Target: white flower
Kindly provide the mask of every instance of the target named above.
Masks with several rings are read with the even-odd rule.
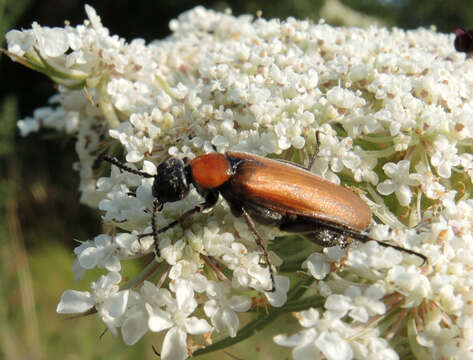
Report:
[[[461,160],[457,154],[457,149],[455,144],[450,144],[447,138],[442,136],[434,142],[435,153],[431,156],[431,162],[437,169],[438,175],[444,178],[449,178],[451,175],[451,168],[459,164]]]
[[[324,279],[330,272],[330,263],[324,255],[318,253],[314,253],[302,264],[302,268],[307,268],[308,271],[315,279],[320,280]]]
[[[432,293],[431,284],[425,276],[421,274],[418,267],[414,266],[405,267],[399,266],[394,266],[389,272],[386,280],[393,283],[399,290],[402,293],[406,296],[406,305],[412,306],[412,304],[418,305],[426,296]]]
[[[297,334],[291,336],[281,335],[274,336],[274,341],[278,344],[283,346],[294,347],[293,352],[293,358],[296,360],[305,360],[317,358],[323,355],[328,359],[346,359],[348,360],[353,358],[353,351],[349,344],[336,332],[328,331],[320,331],[324,326],[324,321],[319,320],[319,315],[316,309],[311,309],[298,313],[297,317],[301,325],[306,328]]]
[[[346,138],[341,141],[335,136],[326,136],[324,132],[324,136],[321,137],[321,148],[319,153],[320,157],[325,157],[329,158],[331,170],[337,173],[342,171],[345,167],[353,170],[356,169],[360,166],[361,160],[359,156],[354,152],[352,150],[353,144],[351,138]]]
[[[16,30],[12,30],[7,32],[5,36],[8,44],[8,51],[9,51],[18,56],[23,56],[26,52],[30,51],[35,41],[32,30],[26,30],[20,31]]]
[[[432,173],[423,162],[419,162],[415,167],[417,172],[416,174],[412,174],[412,178],[418,181],[421,187],[424,194],[431,199],[439,199],[441,195],[445,192],[445,187],[441,185],[438,179]]]
[[[117,257],[118,253],[118,245],[113,242],[113,239],[110,235],[102,234],[94,238],[93,243],[89,243],[90,246],[82,249],[78,254],[78,261],[81,266],[86,269],[91,269],[97,266],[101,268],[105,268],[110,271],[120,271],[121,268],[119,258]]]
[[[169,273],[169,279],[174,280],[174,284],[179,284],[179,286],[187,286],[192,288],[195,292],[201,293],[205,291],[209,285],[208,280],[205,276],[199,273],[199,263],[195,261],[191,262],[183,259],[176,262],[172,267]],[[173,289],[173,284],[171,284],[171,289]],[[180,282],[185,282],[185,284],[181,284]]]
[[[247,248],[242,244],[235,242],[231,244],[231,252],[229,252],[222,257],[222,261],[233,271],[232,285],[236,288],[242,288],[250,287],[258,290],[259,291],[269,291],[272,287],[271,277],[268,268],[260,265],[260,260],[262,255],[259,251],[248,252]],[[284,293],[288,291],[283,280],[279,289]],[[277,289],[273,295],[266,295],[271,297],[276,296],[278,301],[283,300],[278,297],[281,295]]]
[[[121,280],[121,276],[116,272],[111,272],[106,276],[101,276],[98,281],[91,284],[92,289],[92,293],[86,292],[80,292],[72,290],[66,290],[62,295],[61,300],[57,307],[57,312],[62,314],[81,313],[91,309],[94,306],[102,320],[107,326],[110,331],[116,336],[117,334],[117,327],[121,326],[127,306],[129,290],[120,291],[118,285]]]
[[[61,28],[56,28],[40,27],[36,22],[32,24],[33,32],[36,38],[36,42],[39,50],[43,56],[53,58],[58,57],[62,55],[68,50],[69,46],[68,38],[67,34],[65,30]]]
[[[358,333],[356,326],[345,323],[339,320],[340,313],[336,314],[329,310],[325,312],[323,317],[320,317],[319,312],[313,308],[309,308],[308,310],[297,313],[296,317],[303,329],[297,333],[290,336],[284,335],[278,335],[274,337],[274,341],[280,345],[294,348],[292,352],[294,359],[303,360],[317,358],[323,356],[329,359],[347,359],[360,358],[375,359],[379,358],[397,360],[399,356],[388,345],[387,341],[379,337],[375,331],[368,329],[362,334]]]
[[[113,236],[102,234],[96,237],[91,241],[84,242],[73,250],[77,257],[76,271],[80,271],[81,268],[85,270],[91,269],[95,267],[107,269],[109,271],[120,271],[121,267],[120,260],[125,259],[134,255],[144,253],[151,244],[145,241],[141,242],[135,234],[125,233],[121,233]],[[147,245],[147,248],[143,249],[143,245]]]
[[[379,300],[386,294],[380,286],[372,285],[363,292],[359,287],[353,286],[349,286],[345,291],[345,295],[334,294],[329,296],[325,304],[325,308],[332,311],[334,313],[345,314],[354,320],[365,323],[369,320],[371,316],[378,315],[382,315],[386,309],[385,304]]]
[[[195,335],[209,332],[213,329],[205,320],[194,317],[189,317],[190,314],[194,312],[198,305],[195,299],[193,290],[184,284],[176,288],[176,300],[167,306],[167,310],[163,310],[158,307],[154,307],[149,304],[145,305],[149,315],[148,322],[149,329],[154,332],[159,332],[164,330],[168,330],[164,339],[161,352],[161,358],[165,360],[170,359],[185,359],[188,357],[187,342],[187,334]]]
[[[279,275],[275,275],[275,291],[266,291],[265,296],[270,304],[275,307],[282,307],[286,303],[287,299],[287,293],[290,287],[290,282],[288,277]]]
[[[418,185],[418,182],[414,175],[409,173],[410,161],[406,160],[402,160],[398,163],[386,163],[383,167],[384,172],[391,178],[377,185],[377,190],[383,195],[388,195],[394,192],[399,202],[402,206],[406,206],[410,204],[412,193],[410,186]]]
[[[149,330],[148,323],[149,314],[147,310],[147,307],[159,309],[168,306],[173,306],[175,300],[173,298],[169,290],[157,287],[153,284],[147,281],[145,281],[138,292],[131,291],[130,294],[128,308],[125,319],[121,328],[121,332],[124,342],[128,345],[133,345]]]
[[[231,337],[235,337],[239,328],[239,319],[236,312],[245,312],[251,308],[251,299],[245,296],[230,296],[230,287],[225,283],[210,282],[207,289],[207,293],[210,299],[204,304],[204,310],[207,316],[210,318],[213,325],[218,332],[227,332]]]
[[[153,178],[144,178],[137,175],[127,176],[122,174],[120,170],[112,173],[112,179],[99,179],[97,182],[98,190],[106,194],[106,198],[99,202],[99,209],[105,211],[104,219],[108,221],[113,221],[122,223],[126,222],[130,228],[135,229],[142,228],[144,224],[148,225],[150,214],[145,210],[151,206],[152,200],[152,190]],[[156,170],[155,166],[148,161],[144,162],[142,171],[147,173],[154,174]],[[125,177],[127,184],[116,183]],[[129,187],[136,187],[135,192]]]
[[[352,169],[354,173],[354,179],[359,182],[364,181],[370,182],[371,184],[376,185],[379,179],[377,173],[373,170],[376,166],[378,161],[376,157],[371,155],[367,152],[363,152],[360,147],[355,147],[355,151],[362,160],[360,164],[356,168]]]

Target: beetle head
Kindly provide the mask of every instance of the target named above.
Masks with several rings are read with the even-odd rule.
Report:
[[[189,194],[190,183],[188,176],[188,166],[184,161],[178,158],[172,157],[160,164],[157,168],[157,173],[153,185],[152,193],[155,198],[157,198],[161,205],[167,202],[174,202],[182,199]]]

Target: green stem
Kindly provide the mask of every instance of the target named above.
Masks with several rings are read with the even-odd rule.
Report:
[[[301,311],[306,310],[312,307],[313,308],[318,308],[323,306],[323,305],[326,300],[327,299],[317,294],[303,299],[299,301],[289,302],[284,305],[284,309],[286,312]]]
[[[423,360],[432,359],[432,354],[429,349],[420,345],[417,340],[418,334],[416,323],[414,316],[411,316],[408,320],[407,332],[410,349],[414,355],[415,358]]]
[[[65,79],[77,81],[83,81],[91,75],[81,72],[72,70],[72,69],[67,72],[60,71],[56,68],[50,65],[44,57],[43,58],[41,54],[35,47],[35,52],[41,61],[46,71],[44,73],[51,77],[62,79]],[[31,55],[26,57],[31,61],[35,58],[31,58]]]
[[[159,76],[156,75],[156,79],[158,83],[161,87],[167,94],[173,98],[174,98],[174,95],[169,87],[167,83],[164,79]]]
[[[368,136],[360,136],[359,138],[360,140],[372,143],[382,143],[380,144],[392,143],[393,139],[393,137],[391,136],[382,136],[378,137]]]
[[[388,147],[388,148],[381,150],[370,150],[366,151],[366,154],[373,156],[377,158],[389,158],[389,157],[394,155],[396,152],[394,147]]]

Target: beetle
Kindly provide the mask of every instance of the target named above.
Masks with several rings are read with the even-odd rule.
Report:
[[[286,161],[270,159],[249,153],[239,152],[212,153],[200,155],[191,160],[171,157],[159,164],[155,175],[133,169],[125,165],[115,158],[104,156],[105,160],[128,172],[155,179],[152,186],[153,204],[151,221],[152,232],[141,236],[153,235],[156,255],[160,256],[157,235],[182,222],[185,218],[214,206],[220,195],[225,199],[234,215],[245,219],[263,253],[270,272],[272,287],[269,291],[275,291],[274,273],[262,238],[256,230],[255,222],[265,225],[275,226],[285,232],[302,234],[325,247],[336,246],[346,247],[352,239],[364,242],[373,240],[382,246],[389,247],[420,257],[424,265],[427,260],[426,256],[415,251],[373,239],[365,233],[371,223],[371,213],[367,204],[353,192],[318,176],[309,171],[316,157],[317,150],[307,168]],[[162,210],[164,203],[179,201],[188,195],[191,184],[204,199],[204,202],[187,211],[177,220],[158,230],[155,221],[156,212]]]
[[[456,27],[455,30],[455,34],[456,36],[454,41],[454,45],[455,49],[459,52],[464,52],[469,53],[473,51],[473,30],[465,30],[464,28],[460,27]]]

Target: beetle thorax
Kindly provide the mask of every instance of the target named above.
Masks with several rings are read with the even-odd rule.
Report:
[[[230,179],[234,172],[230,163],[224,154],[216,153],[210,153],[212,154],[201,155],[190,161],[189,165],[191,169],[194,183],[205,189],[213,189],[220,186]]]

